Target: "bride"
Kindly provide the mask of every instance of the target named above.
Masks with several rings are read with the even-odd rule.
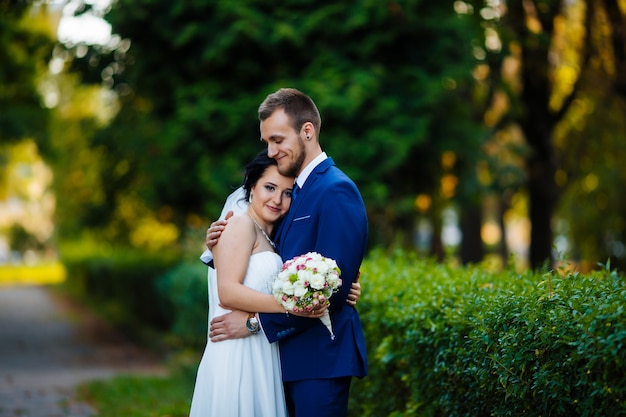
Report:
[[[275,160],[264,151],[246,166],[244,183],[242,187],[247,209],[229,219],[229,227],[224,229],[218,243],[213,248],[215,271],[209,268],[209,320],[235,309],[251,312],[246,325],[250,333],[248,337],[223,341],[218,343],[208,341],[198,370],[189,417],[207,417],[211,416],[228,417],[287,417],[281,374],[278,345],[268,343],[253,313],[264,312],[287,312],[271,295],[272,282],[282,263],[281,257],[277,254],[271,236],[274,225],[289,209],[294,178],[279,175]],[[320,310],[312,313],[289,313],[305,317],[320,318],[326,310]]]

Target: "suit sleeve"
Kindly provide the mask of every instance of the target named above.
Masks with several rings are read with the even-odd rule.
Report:
[[[326,256],[336,260],[341,271],[342,285],[339,290],[331,299],[330,311],[346,307],[346,300],[352,284],[356,278],[365,252],[367,240],[367,218],[363,201],[355,185],[351,182],[339,182],[330,191],[331,199],[327,199],[321,206],[316,247],[316,251]]]
[[[301,317],[279,313],[258,313],[262,328],[268,342],[273,343],[300,333],[317,324],[318,319],[314,319]]]

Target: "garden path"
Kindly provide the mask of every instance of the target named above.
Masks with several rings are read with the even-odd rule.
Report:
[[[115,375],[132,373],[161,374],[165,372],[157,357],[128,342],[90,311],[74,304],[43,286],[0,286],[0,417],[87,417],[97,415],[97,411],[88,405],[75,400],[75,387],[82,382],[97,379],[109,378]]]

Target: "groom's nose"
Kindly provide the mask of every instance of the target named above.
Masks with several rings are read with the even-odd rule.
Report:
[[[268,142],[268,148],[267,153],[269,158],[275,158],[278,153],[278,147],[275,143],[271,142]]]

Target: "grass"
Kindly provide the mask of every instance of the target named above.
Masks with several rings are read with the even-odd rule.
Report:
[[[120,376],[109,380],[88,382],[80,386],[78,392],[79,399],[89,403],[96,411],[98,417],[188,417],[195,379],[184,373],[176,373],[167,377],[141,376]]]

